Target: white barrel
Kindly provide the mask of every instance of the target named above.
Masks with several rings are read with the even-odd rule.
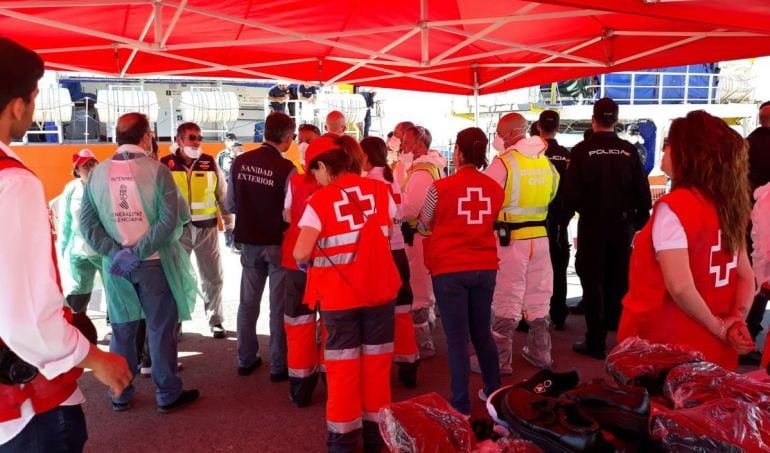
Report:
[[[343,113],[348,123],[363,123],[367,109],[364,97],[359,94],[344,94],[324,94],[320,95],[317,104],[319,108],[319,115],[324,118],[330,111],[339,111]]]
[[[134,90],[98,90],[97,95],[97,102],[95,106],[101,122],[115,123],[121,115],[132,112],[136,112],[145,114],[151,123],[157,122],[159,109],[157,95],[154,91]]]
[[[47,122],[54,122],[59,123],[72,121],[73,105],[69,90],[55,86],[41,86],[40,91],[35,102],[35,109],[33,117],[33,121],[40,123]]]
[[[240,110],[237,96],[234,92],[214,91],[199,91],[185,91],[181,93],[181,101],[179,106],[182,116],[183,122],[208,123],[227,123],[234,122],[239,119],[239,114]]]

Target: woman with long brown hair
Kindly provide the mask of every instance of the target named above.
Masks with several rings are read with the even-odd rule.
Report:
[[[750,214],[747,146],[745,141],[722,120],[703,111],[695,111],[673,121],[669,133],[670,151],[663,156],[661,169],[672,178],[672,192],[657,201],[650,220],[635,240],[629,277],[629,291],[623,302],[624,309],[618,333],[618,342],[629,336],[638,336],[657,343],[678,344],[703,353],[707,360],[732,370],[737,367],[738,355],[754,349],[744,321],[754,295],[754,279],[746,252],[745,233]]]

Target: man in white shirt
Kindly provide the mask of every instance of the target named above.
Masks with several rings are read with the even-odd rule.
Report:
[[[36,176],[24,166],[7,144],[13,139],[21,138],[31,124],[35,98],[38,94],[37,81],[43,74],[43,62],[37,54],[5,38],[0,38],[0,59],[10,63],[0,73],[0,212],[12,221],[0,222],[0,235],[5,239],[0,261],[0,352],[5,357],[15,354],[21,360],[37,368],[38,376],[23,385],[5,381],[9,370],[0,365],[0,452],[59,451],[81,451],[87,437],[84,415],[80,407],[85,398],[75,383],[83,368],[91,368],[95,377],[110,387],[113,394],[120,394],[128,384],[131,375],[123,358],[102,351],[88,341],[67,319],[69,312],[65,313],[42,184]]]

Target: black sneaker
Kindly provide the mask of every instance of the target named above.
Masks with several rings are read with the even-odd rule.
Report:
[[[129,410],[131,408],[131,404],[127,402],[128,403],[121,403],[111,402],[112,410],[115,412],[121,412]]]
[[[263,361],[261,356],[257,356],[256,360],[250,365],[244,367],[238,366],[237,371],[239,376],[245,376],[249,375],[254,371],[261,366]]]
[[[287,369],[283,371],[278,373],[270,373],[270,381],[273,382],[280,382],[287,381],[289,378]]]
[[[213,338],[218,339],[222,339],[226,338],[226,331],[223,327],[221,323],[210,327],[210,329],[212,333]]]
[[[578,341],[573,344],[572,349],[575,352],[582,355],[594,358],[600,360],[605,360],[607,355],[606,351],[600,350],[594,350],[588,346],[587,342],[583,341]]]
[[[551,397],[559,397],[562,393],[576,388],[579,382],[579,373],[575,370],[562,373],[556,373],[550,370],[541,370],[528,379],[516,384],[515,387],[524,389],[534,394]]]
[[[739,365],[747,365],[756,366],[760,365],[761,360],[762,356],[761,352],[757,350],[748,353],[744,355],[739,355]]]
[[[177,399],[173,402],[166,405],[158,406],[157,411],[160,413],[168,413],[173,412],[191,404],[199,398],[200,394],[198,390],[195,389],[191,390],[184,390]]]

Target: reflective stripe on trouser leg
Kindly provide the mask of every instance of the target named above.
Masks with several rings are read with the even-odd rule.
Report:
[[[318,348],[316,340],[316,313],[302,302],[306,279],[306,274],[296,270],[287,270],[286,303],[284,318],[284,326],[287,338],[287,361],[289,377],[306,378],[318,372]]]
[[[322,321],[326,327],[327,336],[324,356],[327,376],[327,389],[328,393],[326,414],[327,428],[329,432],[329,447],[332,451],[335,443],[348,444],[350,440],[345,435],[361,428],[362,402],[362,361],[361,357],[363,322],[363,309],[357,309],[321,311]]]
[[[373,422],[379,422],[379,409],[391,403],[390,370],[393,353],[394,325],[394,302],[379,306],[363,308],[363,336],[362,359],[363,383],[362,381],[363,411],[364,419]]]
[[[414,327],[410,312],[412,307],[413,297],[410,280],[410,272],[408,258],[404,249],[391,250],[391,252],[402,281],[402,285],[396,297],[395,318],[394,357],[394,361],[400,364],[404,363],[409,364],[415,363],[419,357],[417,345],[415,338]]]
[[[420,358],[426,359],[435,356],[435,346],[433,342],[432,334],[429,319],[430,321],[430,309],[427,307],[418,309],[412,311],[412,318],[414,325],[415,340],[418,346]]]
[[[415,363],[419,357],[417,344],[416,342],[414,325],[410,311],[410,306],[406,305],[397,305],[395,308],[395,326],[394,349],[394,361],[398,363]]]
[[[492,321],[492,332],[498,352],[499,358],[500,370],[501,374],[510,374],[512,370],[511,360],[512,356],[513,337],[518,320],[493,316]]]

